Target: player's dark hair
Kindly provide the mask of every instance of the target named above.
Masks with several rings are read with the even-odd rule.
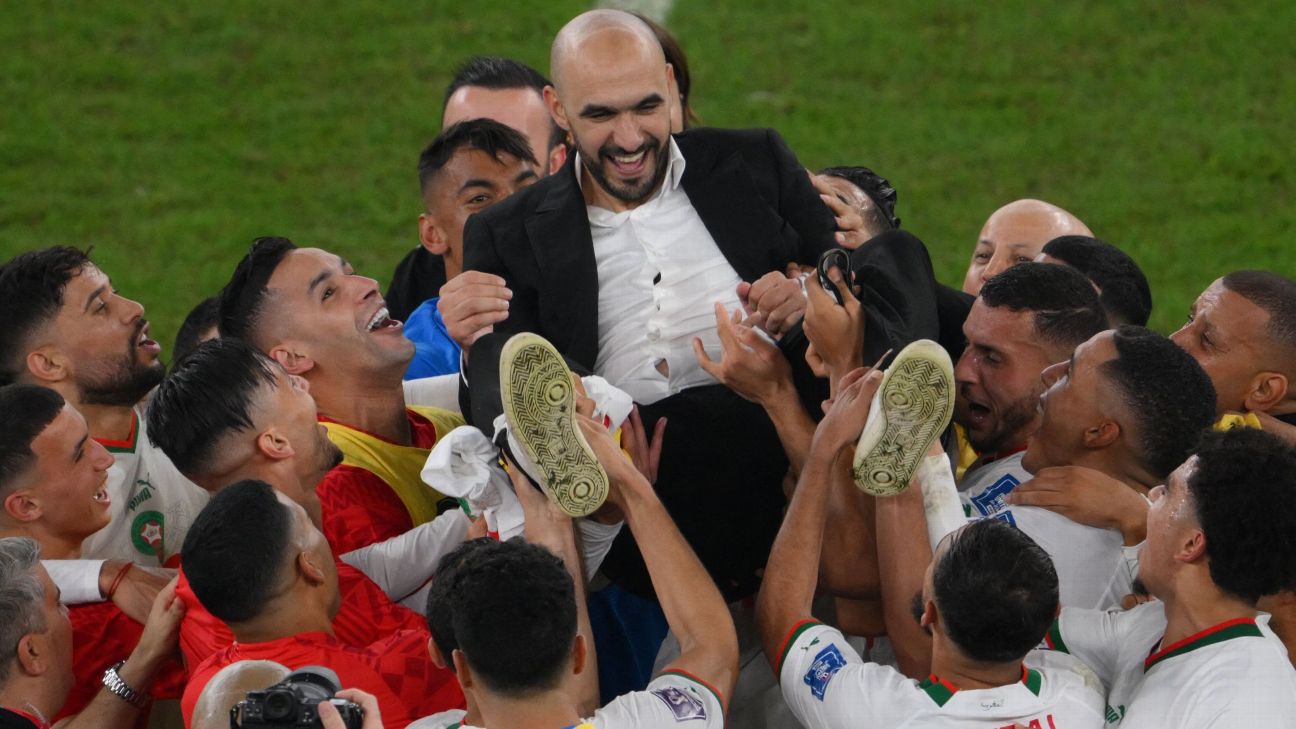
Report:
[[[284,568],[285,558],[294,534],[293,513],[277,499],[274,488],[262,481],[244,480],[226,487],[215,493],[190,527],[181,550],[183,570],[196,598],[211,614],[227,623],[240,623],[257,617],[273,594]]]
[[[470,86],[498,90],[529,88],[542,96],[545,87],[552,84],[549,80],[533,68],[517,60],[492,56],[474,56],[459,66],[447,87],[443,101],[443,111],[450,98],[459,88]],[[566,132],[550,119],[550,136],[547,150],[535,150],[535,154],[546,153],[566,141]]]
[[[1215,421],[1216,393],[1210,378],[1194,357],[1167,337],[1142,327],[1122,326],[1112,334],[1118,357],[1103,364],[1100,370],[1125,404],[1135,423],[1137,438],[1135,454],[1140,466],[1159,479],[1163,479],[1188,458],[1204,431]]]
[[[232,338],[222,338],[203,343],[175,366],[155,391],[147,415],[149,440],[163,451],[182,474],[192,479],[209,474],[227,436],[253,428],[252,411],[259,389],[275,386],[277,364],[245,341]]]
[[[459,646],[454,634],[454,597],[459,589],[460,578],[463,573],[460,568],[463,562],[482,549],[494,544],[495,540],[489,537],[482,537],[464,542],[443,557],[437,567],[427,598],[426,612],[428,628],[449,669],[454,670],[451,655]]]
[[[543,547],[526,543],[519,538],[478,548],[458,564],[457,589],[452,597],[453,635],[474,673],[491,690],[509,696],[521,697],[549,690],[560,684],[576,633],[576,608],[573,582],[561,560]]]
[[[23,384],[11,384],[0,388],[0,442],[0,494],[6,493],[34,464],[36,459],[30,445],[60,413],[65,403],[64,398],[54,390],[39,386]]]
[[[1010,267],[987,281],[982,288],[979,297],[988,307],[1032,312],[1035,333],[1044,342],[1054,347],[1055,360],[1066,359],[1076,347],[1107,327],[1107,320],[1096,293],[1087,278],[1075,269],[1066,266],[1027,262]]]
[[[661,46],[666,62],[672,66],[681,103],[683,129],[688,129],[698,124],[700,119],[690,105],[691,91],[691,75],[687,57],[677,39],[664,27],[649,17],[637,11],[628,11],[650,28]]]
[[[219,322],[220,302],[219,296],[212,296],[203,300],[189,312],[178,331],[173,348],[173,364],[177,363],[190,353],[200,344],[199,338],[204,332],[213,327],[218,327]]]
[[[972,660],[990,663],[1018,661],[1041,641],[1055,616],[1059,599],[1058,577],[1049,555],[1023,532],[1001,520],[991,518],[969,524],[949,537],[948,547],[935,564],[933,575],[933,596],[946,635]]]
[[[67,283],[88,265],[94,265],[89,257],[89,250],[84,251],[68,246],[55,246],[19,254],[0,266],[0,312],[3,312],[4,322],[0,329],[0,385],[13,383],[26,368],[27,345],[32,335],[57,316],[63,304],[64,293]]]
[[[1263,596],[1296,589],[1296,498],[1296,449],[1273,434],[1254,429],[1238,428],[1225,432],[1207,432],[1196,451],[1196,467],[1188,474],[1187,487],[1205,538],[1211,579],[1219,588],[1252,604]]]
[[[1043,252],[1077,269],[1092,281],[1100,290],[1099,299],[1112,326],[1127,324],[1145,326],[1150,316],[1153,304],[1149,283],[1140,267],[1129,255],[1114,245],[1093,237],[1077,235],[1067,235],[1050,240],[1043,248]]]
[[[480,150],[497,159],[503,153],[535,165],[539,165],[525,137],[516,130],[492,119],[480,118],[458,122],[443,130],[421,153],[418,162],[418,174],[420,189],[425,193],[430,182],[460,149],[467,148]]]
[[[1222,281],[1225,288],[1243,297],[1268,313],[1270,318],[1267,328],[1267,333],[1271,343],[1277,347],[1281,360],[1289,364],[1284,371],[1291,375],[1296,375],[1296,281],[1271,272],[1256,270],[1241,270],[1226,275]]]
[[[256,344],[268,294],[268,282],[283,259],[298,247],[287,238],[271,236],[255,238],[248,253],[241,259],[229,281],[220,293],[219,318],[219,336],[240,338]]]
[[[897,203],[897,192],[888,180],[867,167],[838,166],[821,169],[819,174],[841,178],[853,184],[866,194],[874,203],[873,219],[866,222],[879,229],[899,229],[901,221],[895,214],[895,207]]]

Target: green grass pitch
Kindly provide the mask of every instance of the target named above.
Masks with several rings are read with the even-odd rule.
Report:
[[[1223,271],[1256,266],[1295,276],[1296,163],[1296,4],[1286,2],[1080,3],[999,2],[971,4],[679,0],[667,20],[691,57],[695,106],[707,125],[777,127],[808,166],[866,163],[896,183],[904,225],[929,243],[941,279],[958,286],[975,236],[989,211],[1012,198],[1038,196],[1077,212],[1101,236],[1126,248],[1149,273],[1155,296],[1154,326],[1165,332],[1179,326],[1194,295]],[[123,293],[145,303],[157,337],[168,349],[179,322],[198,299],[217,290],[254,235],[277,234],[339,252],[385,287],[393,265],[416,241],[417,195],[414,166],[419,149],[438,131],[441,93],[456,62],[477,52],[514,56],[545,70],[552,33],[588,3],[196,2],[5,2],[0,27],[0,257],[55,243],[87,244]]]

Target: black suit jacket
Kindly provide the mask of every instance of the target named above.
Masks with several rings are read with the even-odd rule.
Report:
[[[598,352],[598,276],[586,207],[576,176],[575,153],[557,173],[468,219],[465,229],[464,268],[501,275],[513,293],[508,319],[494,328],[499,332],[533,331],[549,339],[566,357],[592,371]],[[789,148],[774,130],[694,129],[674,136],[686,163],[681,185],[718,247],[740,277],[749,283],[772,271],[782,271],[790,261],[814,264],[821,252],[834,245],[835,221]]]

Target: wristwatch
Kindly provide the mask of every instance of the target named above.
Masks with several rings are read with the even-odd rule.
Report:
[[[118,672],[124,664],[124,660],[118,662],[105,671],[102,678],[102,684],[109,692],[138,709],[143,709],[147,703],[149,697],[144,693],[129,686],[121,677]]]

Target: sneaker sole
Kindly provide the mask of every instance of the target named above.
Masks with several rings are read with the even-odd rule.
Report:
[[[505,343],[500,356],[500,391],[504,414],[514,440],[526,451],[525,455],[540,471],[541,488],[561,510],[573,517],[587,516],[601,506],[606,498],[609,486],[606,474],[575,422],[574,389],[564,360],[547,340],[535,334],[517,334]]]
[[[902,350],[888,369],[879,390],[878,402],[886,421],[880,435],[868,443],[863,433],[856,449],[852,472],[856,485],[865,492],[875,496],[892,496],[907,490],[914,473],[932,442],[936,440],[947,426],[953,413],[955,395],[952,364],[946,351],[931,340],[918,340]]]

